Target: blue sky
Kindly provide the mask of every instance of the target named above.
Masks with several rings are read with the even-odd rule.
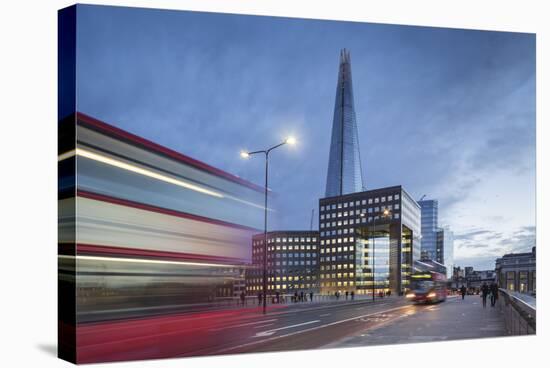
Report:
[[[419,27],[128,8],[81,6],[78,13],[77,78],[78,110],[259,184],[263,183],[263,161],[259,159],[245,161],[238,158],[240,149],[262,149],[293,133],[300,139],[297,147],[280,149],[272,154],[270,187],[278,194],[275,228],[309,229],[311,212],[324,193],[338,66],[339,50],[350,49],[361,156],[367,189],[402,184],[416,199],[424,195],[439,200],[440,225],[450,225],[455,233],[455,257],[458,264],[493,269],[495,258],[507,252],[528,250],[535,243],[535,35],[530,34]]]

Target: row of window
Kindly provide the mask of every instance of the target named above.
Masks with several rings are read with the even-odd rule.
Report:
[[[347,264],[329,265],[324,266],[323,264],[320,268],[321,270],[322,271],[327,270],[346,269],[352,269],[356,266],[354,264],[350,263],[351,264]]]
[[[320,261],[321,263],[326,262],[336,262],[348,260],[352,260],[355,258],[353,254],[348,255],[346,254],[342,255],[338,255],[330,257],[320,257]]]
[[[315,250],[317,249],[317,245],[296,245],[294,246],[290,245],[288,246],[284,245],[282,246],[278,245],[276,246],[268,246],[268,251],[291,250]],[[253,249],[253,253],[263,253],[264,249],[260,247],[254,247]]]
[[[324,214],[321,214],[320,217],[321,220],[335,218],[347,217],[352,216],[358,216],[362,214],[371,213],[376,213],[383,212],[386,210],[390,211],[392,210],[399,210],[400,206],[397,202],[396,204],[381,207],[375,206],[377,207],[372,207],[348,211],[340,212],[336,212]]]
[[[315,237],[277,237],[275,238],[268,238],[267,242],[270,243],[294,243],[292,242],[299,243],[297,242],[305,243],[303,242],[311,243],[315,243],[318,239]],[[255,240],[253,241],[253,245],[263,245],[263,239],[258,239],[260,240]]]
[[[307,289],[314,288],[317,286],[314,284],[308,283],[306,284],[292,284],[272,285],[268,285],[268,290],[284,290],[288,289],[292,290],[297,289]],[[263,286],[250,286],[246,289],[249,291],[259,291],[263,290]]]
[[[330,278],[353,278],[355,274],[352,272],[348,273],[334,273],[330,274],[330,273],[325,274],[321,274],[320,277],[321,279]]]
[[[353,243],[355,240],[355,238],[353,237],[346,238],[348,237],[344,238],[337,238],[331,239],[321,240],[321,245],[339,244],[344,243]],[[321,248],[321,253],[324,253],[322,252],[323,248]],[[353,248],[353,246],[349,246],[352,248]]]
[[[381,216],[370,216],[366,217],[362,217],[356,220],[352,219],[348,221],[351,225],[356,224],[360,224],[371,223],[371,222],[380,220]],[[331,222],[322,222],[320,223],[320,227],[321,229],[325,228],[334,227],[345,225],[347,225],[348,223],[347,221],[333,221]],[[392,215],[393,219],[397,219],[401,218],[399,213],[395,213]],[[325,231],[320,233],[326,235]]]
[[[383,203],[387,201],[399,200],[400,196],[399,194],[390,195],[386,196],[376,197],[365,199],[340,203],[334,204],[322,205],[319,210],[322,211],[333,209],[332,210],[351,207],[376,203]]]

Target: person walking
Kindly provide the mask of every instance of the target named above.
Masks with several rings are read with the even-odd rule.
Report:
[[[280,300],[280,292],[278,291],[276,291],[276,303],[279,304]]]
[[[245,304],[245,294],[243,290],[240,295],[240,298],[242,306],[246,305]]]
[[[348,300],[349,292],[347,291],[346,290],[345,295],[346,300]]]
[[[463,284],[460,289],[461,297],[462,295],[462,300],[464,300],[466,293],[466,288]]]
[[[481,293],[483,308],[486,308],[487,297],[489,293],[489,289],[488,285],[484,282],[481,288]]]
[[[258,305],[260,306],[262,303],[262,293],[260,293],[262,292],[258,293]]]
[[[498,285],[494,282],[490,284],[491,300],[491,307],[494,307],[498,298]]]
[[[351,291],[351,300],[354,300],[354,291]]]
[[[314,301],[313,300],[313,292],[311,292],[309,293],[310,297],[310,302]]]

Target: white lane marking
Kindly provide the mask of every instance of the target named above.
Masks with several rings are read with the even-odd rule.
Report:
[[[253,322],[239,324],[235,325],[231,325],[213,329],[208,330],[210,331],[218,331],[230,328],[233,328],[246,326],[264,323],[273,322],[278,320],[276,319],[268,319],[270,320],[265,320]]]
[[[270,323],[268,324],[263,325],[252,327],[255,329],[266,327],[274,325],[274,323]]]
[[[332,315],[329,313],[324,313],[326,314],[322,314],[318,317],[324,317]]]
[[[242,348],[249,346],[273,341],[288,337],[294,335],[298,334],[317,330],[323,328],[343,323],[360,318],[371,316],[376,314],[388,312],[412,307],[409,305],[397,307],[382,311],[376,312],[361,316],[358,316],[322,325],[313,327],[308,329],[296,331],[281,335],[272,337],[265,339],[247,343],[239,345],[218,350],[212,353],[214,355],[221,354],[230,351]]]
[[[301,326],[320,322],[320,320],[312,320],[314,321],[310,321],[298,324],[287,326],[282,327],[266,331],[256,333],[256,335],[252,337],[260,337],[269,336],[280,330],[282,330]]]

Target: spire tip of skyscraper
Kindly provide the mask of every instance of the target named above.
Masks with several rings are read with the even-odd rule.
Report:
[[[343,63],[349,63],[350,61],[350,51],[345,48],[344,47],[341,51],[340,56],[340,62]]]

